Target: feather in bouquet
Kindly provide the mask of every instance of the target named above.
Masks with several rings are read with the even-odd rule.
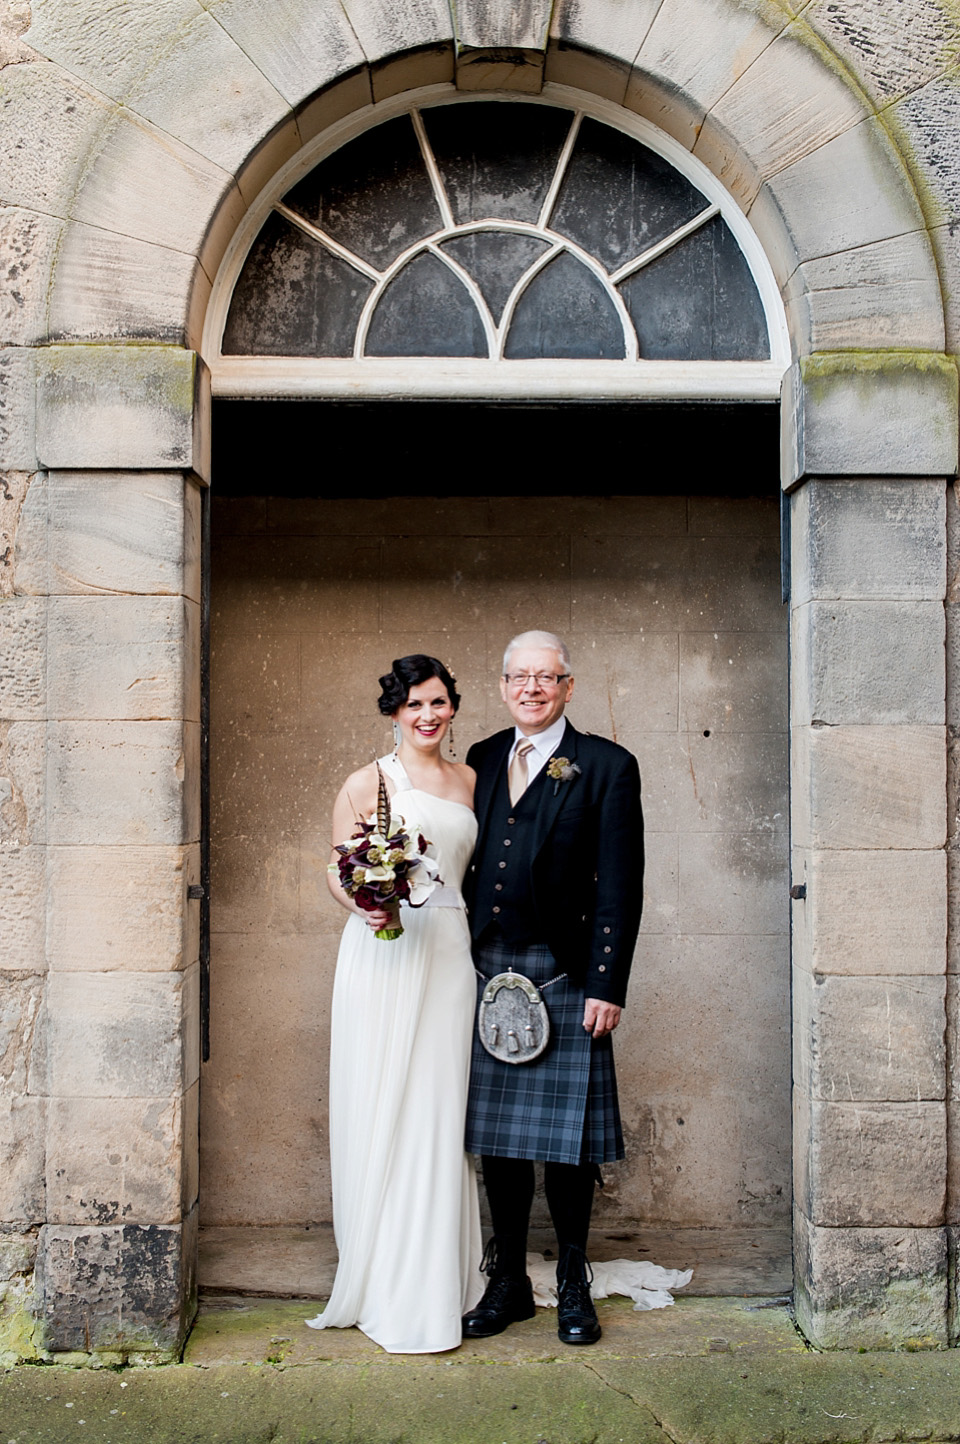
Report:
[[[404,931],[399,919],[399,905],[402,900],[415,907],[423,905],[440,881],[436,860],[426,854],[430,844],[417,827],[391,815],[390,802],[383,773],[377,763],[378,781],[377,809],[369,822],[359,821],[357,832],[345,842],[334,846],[339,858],[329,869],[337,873],[343,890],[365,911],[387,910],[394,914],[390,924],[374,933],[376,938],[386,940],[398,939]]]

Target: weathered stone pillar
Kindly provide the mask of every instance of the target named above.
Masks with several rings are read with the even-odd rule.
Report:
[[[20,1332],[31,1331],[35,1350],[163,1358],[177,1355],[192,1313],[195,1295],[199,1041],[199,906],[187,889],[199,881],[200,499],[203,371],[193,354],[168,347],[62,346],[38,353],[37,470],[26,487],[17,518],[12,591],[36,664],[27,720],[15,722],[6,734],[11,794],[4,818],[20,832],[12,854],[46,906],[30,912],[35,969],[22,984],[30,1037],[21,1036],[26,1114],[23,1146],[14,1154],[26,1203],[4,1200],[24,1217]],[[32,1287],[26,1265],[36,1249]]]
[[[821,1347],[889,1347],[907,1342],[945,1344],[948,1338],[946,1073],[946,799],[944,611],[946,544],[944,478],[956,470],[957,380],[953,363],[942,357],[812,357],[794,370],[785,408],[785,481],[791,496],[792,882],[807,893],[793,902],[795,1249],[797,1315],[804,1332]]]

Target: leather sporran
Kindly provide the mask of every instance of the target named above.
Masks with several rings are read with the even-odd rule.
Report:
[[[544,1052],[550,1040],[550,1019],[541,989],[525,976],[510,969],[487,980],[478,1008],[477,1025],[480,1040],[487,1052],[500,1061],[511,1064],[531,1063]]]

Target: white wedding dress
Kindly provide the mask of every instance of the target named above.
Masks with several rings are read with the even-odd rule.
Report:
[[[397,757],[389,756],[380,764],[395,789],[391,809],[433,843],[443,885],[422,908],[401,907],[402,937],[392,941],[378,940],[359,916],[349,917],[341,939],[333,994],[329,1103],[334,1226],[340,1261],[328,1306],[309,1325],[316,1328],[357,1326],[389,1353],[425,1353],[449,1350],[461,1343],[461,1315],[478,1302],[484,1281],[479,1271],[482,1246],[475,1169],[464,1149],[464,1124],[476,990],[468,926],[459,889],[474,846],[478,824],[470,807],[413,788]]]

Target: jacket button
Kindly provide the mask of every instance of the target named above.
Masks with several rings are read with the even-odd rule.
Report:
[[[606,966],[604,965],[599,965],[598,971],[603,974],[606,970]]]
[[[612,952],[612,948],[610,946],[606,946],[604,949],[605,954],[609,954]]]

